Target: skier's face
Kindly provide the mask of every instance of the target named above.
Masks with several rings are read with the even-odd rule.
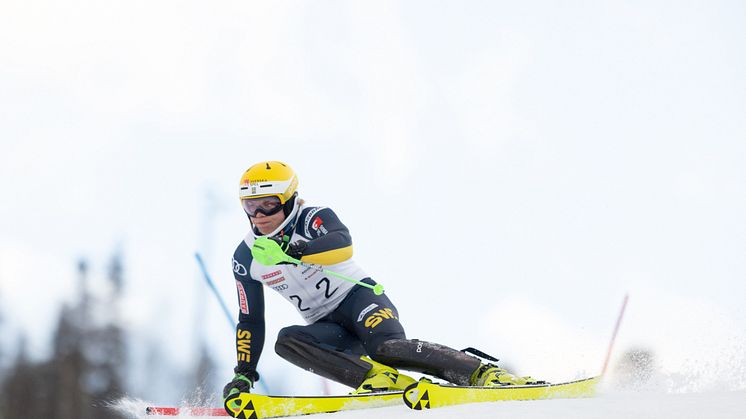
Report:
[[[268,216],[258,211],[253,218],[250,215],[250,219],[257,228],[262,235],[265,235],[270,233],[277,229],[284,221],[285,219],[284,211],[280,211],[276,213]]]

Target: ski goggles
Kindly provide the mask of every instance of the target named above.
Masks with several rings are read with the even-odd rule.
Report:
[[[243,199],[242,203],[243,208],[250,217],[255,217],[259,212],[266,216],[270,216],[275,214],[282,210],[283,206],[280,200],[277,196],[268,196],[259,198]]]

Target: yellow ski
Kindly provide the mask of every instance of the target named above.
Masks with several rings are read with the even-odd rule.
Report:
[[[403,391],[355,395],[331,396],[270,396],[247,393],[239,393],[228,398],[225,402],[225,409],[234,417],[244,419],[256,419],[303,415],[318,413],[327,413],[346,410],[364,409],[397,405],[401,404]]]
[[[409,386],[404,392],[404,403],[413,410],[420,410],[469,403],[514,400],[531,400],[561,398],[577,398],[594,396],[600,376],[576,381],[557,384],[549,384],[518,386],[488,387],[472,387],[434,384],[425,379]]]

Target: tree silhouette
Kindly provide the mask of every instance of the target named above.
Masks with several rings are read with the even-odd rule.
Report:
[[[17,355],[0,386],[2,390],[0,401],[0,418],[106,419],[120,417],[117,413],[107,408],[108,403],[123,395],[124,389],[123,379],[127,361],[126,336],[119,324],[119,304],[124,284],[121,252],[115,252],[110,262],[107,276],[109,292],[102,296],[95,297],[91,291],[89,265],[85,258],[77,262],[78,285],[76,302],[62,305],[53,335],[51,357],[46,361],[34,362],[29,359],[25,338],[21,337]]]
[[[47,383],[54,378],[45,374],[49,372],[49,364],[44,362],[40,363],[31,362],[28,355],[26,337],[20,336],[18,345],[17,354],[11,367],[8,372],[2,385],[2,413],[2,417],[13,418],[55,417],[49,403],[52,388]]]

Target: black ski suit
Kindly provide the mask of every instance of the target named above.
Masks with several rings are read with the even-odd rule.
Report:
[[[482,364],[479,359],[448,347],[423,341],[407,339],[396,308],[386,295],[375,295],[371,289],[328,276],[313,268],[288,264],[265,266],[253,260],[250,249],[259,233],[253,229],[238,246],[233,257],[233,268],[236,281],[240,311],[236,334],[237,370],[257,381],[256,367],[264,345],[265,331],[263,286],[273,288],[294,305],[308,324],[285,327],[279,332],[275,347],[276,352],[283,358],[300,367],[354,388],[361,384],[372,365],[359,359],[366,355],[376,361],[393,367],[427,373],[460,385],[469,385],[472,374]],[[352,259],[352,241],[348,230],[331,209],[322,207],[295,206],[276,237],[290,236],[289,242],[307,241],[301,260],[375,286],[374,281],[363,272]]]

